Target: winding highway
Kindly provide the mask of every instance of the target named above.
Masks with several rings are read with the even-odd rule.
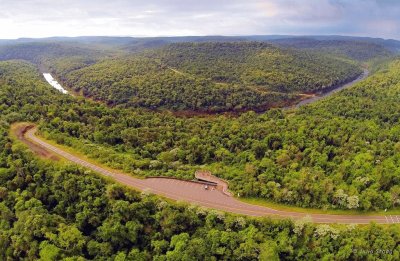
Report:
[[[310,218],[314,223],[331,223],[354,224],[366,224],[373,222],[384,224],[400,223],[400,215],[344,215],[322,214],[312,214],[305,212],[296,212],[284,211],[245,203],[217,189],[211,188],[206,191],[201,183],[168,178],[157,178],[139,179],[115,170],[110,170],[91,163],[48,143],[35,135],[36,129],[31,127],[23,131],[23,135],[18,138],[32,148],[35,146],[64,158],[69,161],[98,173],[124,185],[142,191],[146,191],[175,200],[183,201],[208,208],[229,212],[251,216],[269,216],[273,218],[281,218],[300,219],[306,217]]]

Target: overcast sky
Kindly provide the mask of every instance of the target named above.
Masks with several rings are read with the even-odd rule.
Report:
[[[198,35],[239,35],[262,34],[293,34],[298,35],[333,34],[382,37],[400,39],[400,0],[147,0],[143,1],[131,0],[0,0],[0,38],[96,35],[147,36]]]

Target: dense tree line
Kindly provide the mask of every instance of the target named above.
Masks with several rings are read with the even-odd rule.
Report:
[[[280,39],[272,41],[273,43],[281,46],[294,48],[299,49],[311,50],[331,54],[337,56],[341,56],[356,60],[365,62],[378,59],[387,58],[393,55],[392,51],[391,51],[382,44],[354,39],[355,40],[320,40],[309,38],[288,38],[286,39]]]
[[[47,67],[50,60],[58,59],[64,57],[76,57],[90,59],[94,61],[103,57],[107,57],[107,55],[111,55],[111,53],[104,51],[98,50],[95,48],[86,46],[82,47],[76,44],[71,43],[53,42],[35,42],[25,43],[9,44],[0,46],[0,60],[24,60],[43,66]]]
[[[195,78],[161,65],[152,59],[144,57],[137,57],[123,58],[119,57],[111,60],[106,60],[91,66],[86,67],[82,59],[74,58],[55,62],[52,68],[57,68],[56,73],[60,80],[75,91],[93,99],[105,101],[110,105],[122,104],[128,107],[141,107],[154,109],[159,108],[167,108],[177,110],[201,110],[214,112],[228,110],[241,110],[249,107],[253,108],[283,105],[296,97],[295,95],[280,93],[261,92],[240,86],[232,86],[218,85],[207,79]]]
[[[162,63],[196,76],[205,77],[217,82],[242,84],[246,86],[255,86],[270,90],[286,92],[294,92],[298,91],[309,92],[318,90],[344,82],[360,73],[360,69],[350,62],[325,55],[277,47],[267,43],[257,42],[223,42],[221,43],[183,43],[170,45],[158,51]]]
[[[136,109],[111,108],[79,98],[60,95],[41,82],[30,66],[9,63],[10,71],[20,72],[20,81],[27,81],[23,87],[17,88],[15,78],[9,78],[0,95],[1,109],[9,121],[29,120],[40,123],[40,129],[43,135],[58,142],[75,148],[108,165],[134,174],[147,176],[162,175],[191,179],[195,170],[204,166],[229,181],[232,190],[244,196],[259,197],[283,203],[305,207],[359,209],[370,210],[398,207],[400,187],[397,171],[399,139],[397,123],[399,110],[397,102],[399,77],[397,71],[400,66],[397,60],[372,77],[352,88],[323,101],[296,111],[285,113],[279,110],[271,110],[263,114],[245,113],[238,117],[224,116],[182,118],[176,117],[169,113],[158,113]],[[8,71],[3,69],[5,80]]]
[[[167,113],[156,113],[118,108],[109,109],[100,105],[94,106],[84,102],[70,104],[68,110],[53,106],[50,113],[45,111],[46,119],[40,126],[44,135],[59,142],[76,148],[108,165],[139,175],[166,175],[188,178],[193,178],[193,170],[204,164],[216,174],[230,181],[230,188],[244,196],[260,197],[284,203],[307,207],[330,208],[382,209],[396,207],[399,203],[399,181],[397,177],[398,148],[397,122],[398,118],[397,89],[399,61],[355,87],[316,104],[292,113],[284,113],[279,110],[271,110],[264,114],[246,113],[236,118],[223,115],[212,117],[177,118]]]
[[[357,65],[350,61],[320,54],[278,48],[268,44],[251,42],[225,43],[190,43],[172,44],[162,48],[122,58],[104,59],[95,64],[82,67],[81,63],[73,59],[64,59],[53,63],[51,68],[61,81],[69,87],[85,96],[104,101],[110,104],[122,104],[128,107],[163,108],[176,110],[221,111],[263,110],[273,107],[280,107],[300,99],[299,92],[314,92],[346,82],[360,74],[361,70]]]
[[[387,260],[398,260],[400,252],[398,245],[400,238],[400,229],[396,226],[381,226],[373,224],[365,227],[316,225],[304,220],[293,222],[285,220],[255,219],[221,213],[187,205],[168,203],[163,200],[147,194],[129,191],[117,185],[107,183],[93,174],[71,165],[63,165],[59,166],[39,161],[30,154],[19,144],[12,144],[6,137],[9,126],[3,122],[0,128],[2,133],[1,144],[0,167],[0,259],[5,260],[62,260],[85,260],[89,259],[102,260],[240,260],[310,260],[331,259],[340,260],[376,258]]]
[[[374,259],[399,260],[400,229],[396,226],[381,226],[373,224],[361,227],[336,225],[332,226],[311,224],[307,219],[294,222],[286,220],[254,219],[207,210],[197,207],[165,202],[161,199],[148,194],[135,192],[107,182],[88,171],[72,165],[39,160],[22,145],[10,139],[9,134],[10,123],[18,121],[42,121],[43,129],[52,127],[52,131],[65,131],[64,137],[81,137],[81,120],[89,126],[99,119],[113,133],[116,118],[126,118],[126,127],[139,129],[140,124],[158,126],[159,131],[171,123],[171,119],[176,119],[176,128],[187,120],[174,118],[169,115],[107,108],[98,104],[60,94],[43,83],[31,65],[19,62],[0,62],[0,259],[5,260],[83,260],[87,259],[106,260],[292,260],[300,259],[307,260],[349,260]],[[240,120],[250,123],[257,116],[246,113]],[[272,119],[282,119],[282,115],[276,111],[267,115]],[[171,155],[165,154],[159,157],[163,161],[171,160]],[[201,127],[209,119],[191,119],[198,122]],[[241,131],[239,127],[232,127],[233,133]],[[100,138],[104,133],[94,135]],[[48,120],[52,125],[45,125]],[[223,151],[217,155],[224,156]]]

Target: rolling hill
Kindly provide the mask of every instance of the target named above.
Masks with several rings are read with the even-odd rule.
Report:
[[[311,50],[331,54],[336,56],[340,56],[352,59],[359,61],[364,62],[374,59],[390,57],[394,53],[389,49],[385,47],[385,46],[372,41],[348,40],[331,39],[323,40],[319,40],[311,38],[291,38],[272,40],[272,43],[274,43],[284,47],[289,47],[298,49]]]
[[[51,69],[64,84],[74,90],[94,99],[104,101],[112,105],[119,104],[134,107],[156,108],[178,110],[190,110],[211,112],[251,110],[264,110],[271,107],[279,107],[303,98],[302,93],[309,93],[319,91],[348,81],[357,77],[362,71],[356,63],[346,59],[308,52],[276,47],[270,44],[257,42],[206,42],[202,43],[178,43],[132,55],[110,59],[104,59],[94,64],[76,68],[76,61],[67,58],[56,61],[52,63]]]
[[[190,260],[240,259],[245,260],[307,260],[336,259],[340,260],[393,259],[399,256],[399,226],[370,224],[365,226],[315,225],[306,219],[297,221],[253,218],[233,215],[168,201],[146,193],[137,193],[98,177],[91,172],[63,162],[58,163],[41,160],[9,136],[11,123],[23,121],[36,122],[39,126],[41,134],[55,142],[71,147],[109,166],[142,176],[159,175],[190,178],[194,170],[203,167],[228,180],[233,191],[243,196],[264,198],[276,202],[304,207],[368,210],[396,208],[400,205],[399,155],[400,147],[399,132],[400,61],[396,60],[358,85],[307,107],[292,111],[271,110],[259,115],[249,112],[237,117],[228,116],[180,118],[168,113],[129,108],[110,107],[79,97],[64,95],[52,89],[38,76],[36,65],[19,61],[0,62],[0,259],[5,260],[70,260]],[[58,66],[71,73],[104,63],[104,68],[111,63],[109,59],[91,65],[81,61],[79,55],[58,60]],[[162,57],[167,51],[163,50],[140,57],[126,57],[141,65],[145,60],[154,71],[154,57]],[[115,57],[115,69],[124,78],[133,67],[128,62],[124,68]],[[243,79],[233,74],[226,74],[225,83],[234,84]],[[171,70],[176,75],[183,69],[198,77],[204,73],[184,67]],[[215,77],[216,71],[211,67],[203,77]],[[147,73],[135,68],[135,76]],[[388,223],[392,212],[387,211]]]

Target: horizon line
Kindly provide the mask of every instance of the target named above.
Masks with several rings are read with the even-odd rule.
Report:
[[[345,34],[247,34],[240,34],[236,35],[232,34],[228,35],[218,34],[213,34],[209,35],[159,35],[155,36],[145,35],[81,35],[73,36],[59,35],[39,37],[34,37],[24,36],[16,38],[0,38],[0,40],[8,40],[8,41],[37,39],[37,40],[41,39],[62,38],[74,38],[91,37],[96,38],[94,37],[113,38],[139,38],[143,39],[148,38],[173,38],[196,37],[256,37],[268,36],[285,37],[344,37],[365,38],[369,38],[387,40],[393,40],[400,41],[400,39],[392,38],[387,38],[376,36],[359,35]]]

